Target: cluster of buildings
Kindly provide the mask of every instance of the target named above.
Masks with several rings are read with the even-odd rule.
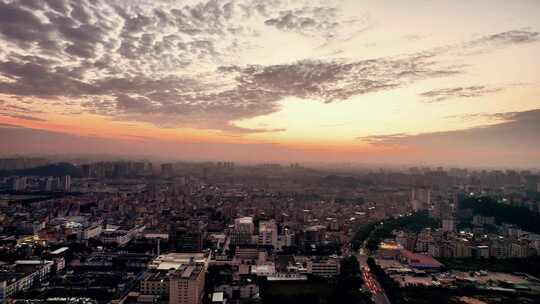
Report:
[[[51,162],[47,158],[30,157],[13,157],[11,158],[0,158],[0,170],[8,170],[6,171],[15,170],[20,170],[25,169],[32,168],[45,165]]]
[[[416,252],[426,253],[433,257],[452,258],[495,258],[499,259],[512,258],[523,258],[540,255],[540,235],[529,231],[524,231],[515,225],[507,224],[498,224],[493,216],[483,216],[479,214],[473,214],[472,210],[464,208],[460,209],[457,196],[446,199],[439,198],[432,201],[432,189],[423,187],[412,188],[410,203],[413,211],[427,211],[431,217],[439,220],[441,225],[438,229],[426,228],[417,233],[402,231],[394,231],[395,241],[408,250]],[[502,203],[528,208],[531,212],[539,212],[538,205],[540,203],[531,198],[515,194],[506,196]],[[474,193],[467,193],[468,196]]]
[[[381,243],[375,255],[375,263],[381,267],[385,273],[400,287],[431,287],[452,290],[467,288],[472,294],[477,293],[490,295],[496,300],[501,301],[501,296],[508,296],[512,297],[518,295],[536,298],[540,295],[540,279],[524,273],[515,272],[509,273],[495,272],[482,270],[476,271],[464,271],[448,269],[429,253],[425,252],[413,252],[405,248],[400,244],[392,240]]]
[[[443,229],[425,229],[417,234],[400,231],[396,233],[395,240],[406,249],[426,253],[433,257],[452,258],[494,258],[498,259],[515,258],[523,258],[540,255],[540,235],[533,233],[524,231],[512,225],[504,225],[497,227],[498,233],[484,232],[476,229],[476,233],[471,230],[464,231],[448,231],[451,225],[447,224]]]
[[[503,172],[503,176],[466,171],[418,168],[405,172],[367,172],[346,176],[305,168],[297,164],[286,166],[267,164],[256,166],[238,166],[231,162],[203,163],[168,163],[154,168],[151,163],[123,161],[80,165],[82,177],[33,178],[16,176],[21,192],[28,191],[28,197],[10,193],[0,195],[0,254],[4,276],[0,276],[1,296],[12,299],[26,296],[25,290],[39,289],[43,297],[54,299],[69,297],[72,301],[85,301],[90,298],[100,303],[202,303],[203,299],[213,303],[239,303],[246,300],[260,301],[264,284],[299,281],[308,282],[315,277],[330,281],[340,274],[342,257],[353,255],[351,242],[360,226],[390,217],[398,217],[417,211],[425,211],[442,222],[440,229],[425,229],[417,233],[395,231],[393,240],[379,249],[380,259],[399,262],[402,266],[415,271],[441,268],[438,257],[524,257],[538,254],[540,246],[537,236],[509,226],[495,226],[492,218],[471,216],[472,229],[460,231],[456,193],[479,193],[507,196],[510,203],[526,205],[531,201],[525,193],[532,175],[529,171],[519,173]],[[35,186],[44,184],[65,189],[61,195],[39,197],[30,195]],[[503,188],[496,186],[501,182],[510,184]]]
[[[27,291],[50,279],[54,273],[63,271],[65,267],[65,258],[64,256],[68,248],[64,247],[53,251],[48,254],[48,259],[40,259],[18,260],[11,263],[2,263],[0,266],[0,303],[4,303],[9,298],[21,292]]]
[[[533,298],[540,296],[540,279],[525,273],[504,273],[485,271],[458,271],[447,267],[439,261],[454,261],[459,264],[460,259],[473,265],[477,262],[491,260],[514,259],[536,257],[540,255],[540,235],[520,228],[513,224],[500,223],[495,217],[476,214],[471,209],[459,208],[459,203],[455,196],[442,199],[436,195],[434,200],[431,187],[418,187],[411,190],[410,204],[412,210],[426,212],[431,217],[438,220],[440,224],[439,228],[427,227],[417,232],[399,229],[392,231],[392,236],[380,243],[374,255],[376,263],[382,267],[383,271],[401,287],[426,287],[447,288],[451,290],[466,288],[473,293],[488,294],[498,301],[517,295]],[[497,195],[506,195],[507,199],[502,199],[499,203],[528,208],[532,212],[538,212],[536,200],[520,193],[505,194],[506,189],[501,189]],[[475,194],[466,192],[467,197]]]
[[[141,176],[153,174],[153,167],[151,162],[141,161],[133,162],[135,161],[117,161],[115,162],[100,162],[96,163],[84,164],[80,166],[81,172],[83,177],[88,178],[119,178],[126,177]]]
[[[3,184],[3,189],[19,192],[69,192],[71,191],[71,176],[67,175],[62,176],[32,177],[20,176],[22,177],[17,176],[2,179],[0,184]]]

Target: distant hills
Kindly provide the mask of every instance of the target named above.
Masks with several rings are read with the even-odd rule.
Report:
[[[324,177],[319,180],[319,184],[323,186],[327,186],[350,187],[356,187],[360,185],[370,185],[373,183],[372,182],[364,178],[349,176],[329,175]]]
[[[77,167],[70,163],[55,163],[57,164],[52,164],[25,169],[15,170],[6,170],[0,171],[0,176],[8,176],[12,175],[21,176],[60,176],[69,175],[73,177],[81,177],[82,175],[81,169]]]

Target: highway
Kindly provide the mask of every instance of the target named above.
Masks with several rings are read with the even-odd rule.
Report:
[[[363,253],[363,249],[360,249],[359,253],[356,256],[361,268],[362,276],[365,285],[372,295],[372,300],[377,304],[391,304],[382,288],[379,283],[373,275],[370,270],[367,264],[367,256]]]
[[[381,287],[377,280],[375,279],[367,266],[363,266],[365,267],[362,267],[362,275],[366,286],[370,291],[372,294],[372,300],[377,304],[391,304],[386,295],[384,291]]]

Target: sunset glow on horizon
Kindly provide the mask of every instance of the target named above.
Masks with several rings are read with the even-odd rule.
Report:
[[[3,155],[23,154],[96,153],[183,159],[226,159],[252,161],[346,161],[396,163],[476,164],[490,166],[536,166],[540,157],[540,1],[431,1],[417,0],[404,2],[343,0],[339,1],[238,0],[140,1],[22,1],[0,0],[0,146]]]

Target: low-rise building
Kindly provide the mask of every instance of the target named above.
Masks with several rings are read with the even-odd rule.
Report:
[[[35,284],[42,282],[51,271],[54,263],[52,261],[38,260],[20,260],[11,265],[0,274],[0,303],[2,303],[8,298],[22,291],[26,291]]]
[[[340,272],[340,264],[339,259],[335,258],[330,258],[326,259],[311,259],[307,261],[307,272],[317,276],[326,277],[332,277],[337,276]]]

